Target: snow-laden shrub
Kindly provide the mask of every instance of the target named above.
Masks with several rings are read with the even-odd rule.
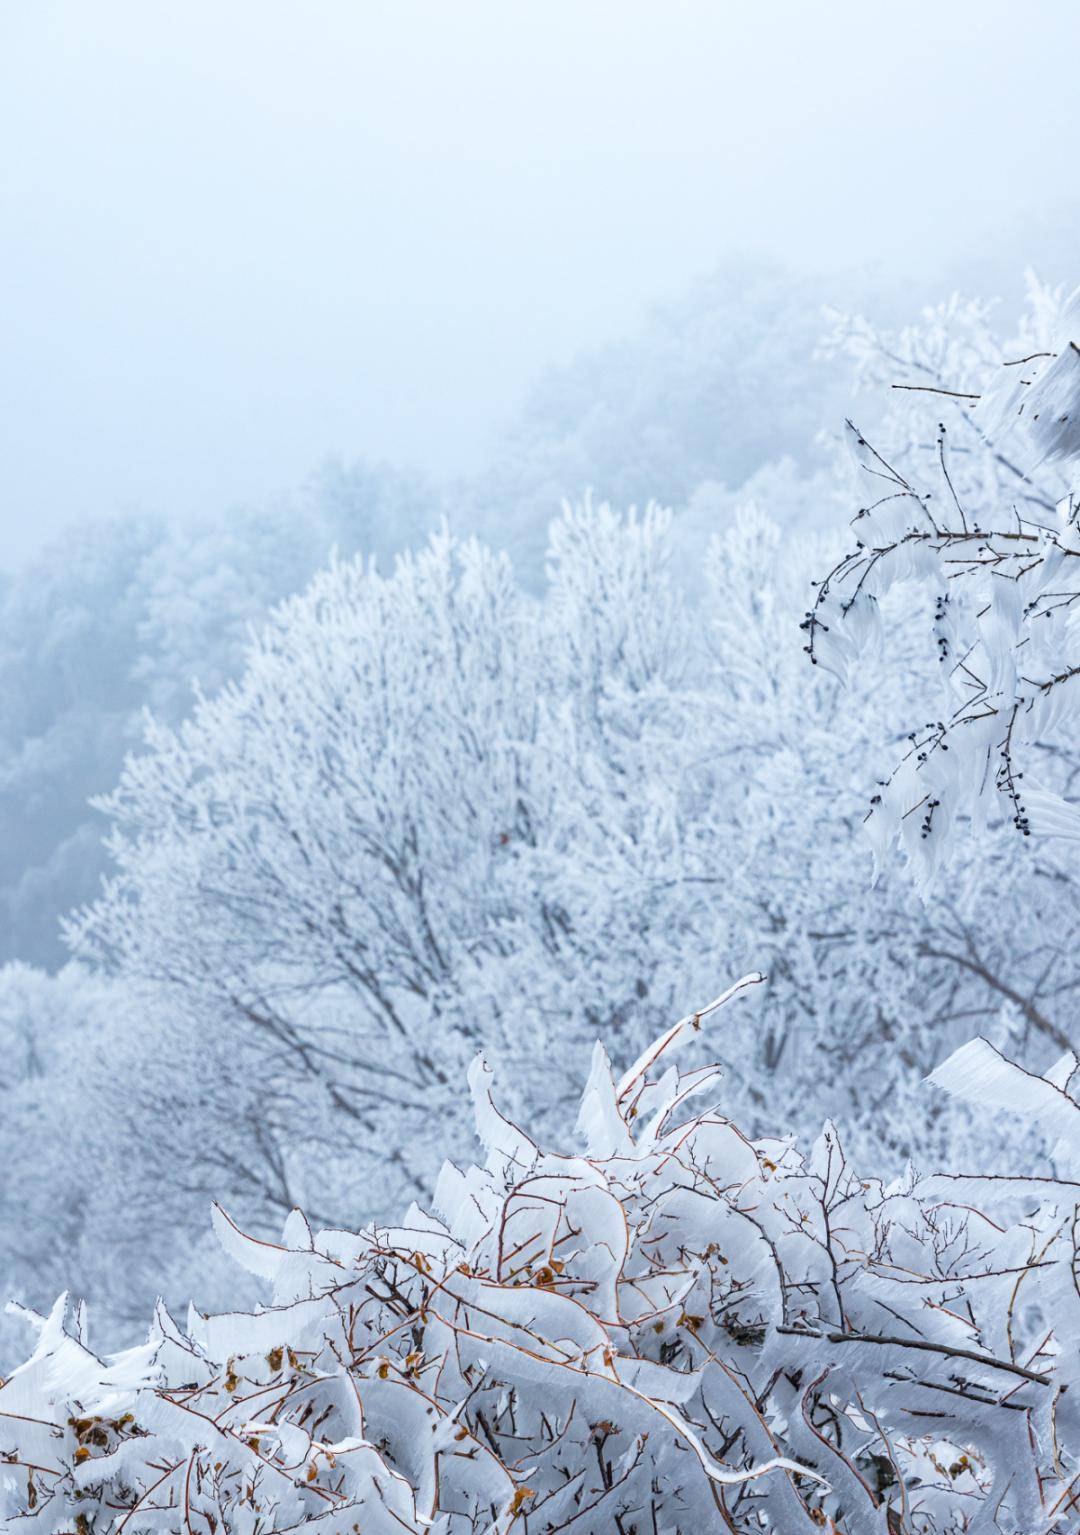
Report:
[[[29,1315],[39,1334],[33,1356],[0,1388],[0,1513],[6,1530],[254,1535],[305,1528],[333,1535],[667,1532],[1022,1532],[1071,1531],[1080,1458],[1076,1182],[904,1176],[889,1186],[857,1177],[831,1124],[807,1154],[786,1139],[750,1141],[713,1105],[717,1068],[676,1069],[669,1059],[699,1032],[705,1015],[762,980],[755,973],[666,1033],[619,1079],[598,1043],[579,1118],[584,1154],[547,1153],[497,1111],[483,1059],[469,1073],[484,1166],[443,1169],[430,1215],[413,1204],[398,1226],[312,1232],[299,1211],[289,1216],[279,1245],[247,1237],[218,1209],[213,1219],[226,1250],[271,1287],[269,1303],[252,1311],[190,1316],[182,1330],[159,1303],[146,1344],[103,1360],[90,1351],[85,1310],[60,1298],[48,1319]],[[1062,1141],[1061,1165],[1076,1159],[1075,1056],[1046,1078],[1029,1077],[977,1040],[940,1069],[940,1085],[1031,1114]]]

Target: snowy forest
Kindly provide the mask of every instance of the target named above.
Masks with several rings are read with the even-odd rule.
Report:
[[[823,374],[844,369],[875,430],[847,429],[754,470],[736,492],[705,477],[674,511],[583,496],[508,553],[490,525],[461,533],[414,488],[359,471],[322,474],[303,501],[190,546],[186,567],[153,527],[118,529],[64,577],[109,593],[82,614],[42,580],[6,592],[7,654],[31,623],[50,686],[24,676],[23,746],[6,790],[29,844],[8,901],[48,901],[61,912],[65,962],[11,960],[0,973],[0,1010],[9,1074],[2,1135],[12,1189],[2,1237],[12,1363],[32,1313],[45,1317],[34,1359],[5,1388],[38,1409],[58,1348],[89,1362],[79,1312],[49,1310],[58,1291],[90,1298],[96,1339],[118,1345],[162,1294],[150,1344],[103,1372],[66,1453],[50,1446],[37,1497],[77,1499],[151,1485],[158,1447],[133,1440],[115,1408],[195,1378],[217,1403],[296,1401],[315,1335],[342,1369],[340,1265],[382,1278],[386,1298],[351,1302],[365,1377],[423,1382],[439,1348],[393,1320],[419,1308],[431,1274],[483,1270],[501,1292],[492,1232],[524,1254],[545,1230],[546,1281],[518,1262],[498,1328],[516,1328],[515,1285],[565,1293],[617,1363],[597,1367],[639,1404],[596,1405],[615,1441],[582,1483],[563,1429],[538,1457],[534,1482],[515,1481],[498,1426],[533,1379],[461,1360],[438,1394],[452,1444],[492,1392],[480,1455],[440,1516],[454,1532],[525,1512],[536,1530],[567,1522],[596,1474],[611,1497],[597,1530],[652,1480],[686,1519],[718,1504],[733,1527],[877,1529],[906,1500],[905,1529],[949,1529],[972,1500],[1003,1499],[1019,1529],[1059,1528],[1075,1472],[1064,1400],[1075,1245],[1072,1002],[1080,977],[1071,922],[1079,742],[1069,704],[1079,361],[1065,293],[1029,277],[1027,307],[1005,327],[989,304],[951,299],[892,332],[838,311],[820,315]],[[386,1528],[422,1528],[433,1468],[387,1450]],[[136,662],[118,696],[95,696],[85,669],[94,610]],[[691,1457],[676,1475],[636,1419],[673,1401]],[[864,1366],[791,1338],[838,1328],[895,1344]],[[755,995],[713,1024],[695,1015],[721,970],[749,974]],[[65,870],[103,817],[105,881],[90,899]],[[377,1471],[360,1455],[341,1482],[343,1507],[369,1515]],[[337,1455],[274,1414],[274,1457]],[[652,1066],[684,1038],[668,1027],[687,1008],[698,1042],[682,1076]],[[32,786],[59,847],[34,865]],[[230,1444],[229,1475],[244,1482],[263,1431]],[[723,1062],[715,1108],[687,1120],[683,1101],[713,1088],[710,1051]],[[327,1514],[323,1490],[277,1506],[293,1522]],[[343,551],[277,603],[323,541]],[[196,1457],[198,1431],[162,1418],[158,1433]],[[614,1263],[607,1210],[619,1211],[632,1246]],[[166,1311],[191,1294],[200,1306],[182,1337]],[[473,1153],[477,1104],[488,1170],[461,1176]],[[400,551],[373,536],[391,504]],[[408,1439],[416,1406],[384,1408]],[[96,770],[117,780],[83,809]],[[260,1279],[278,1285],[268,1332]],[[937,1371],[903,1350],[941,1350]],[[185,699],[180,668],[207,680]]]
[[[449,472],[392,455],[329,453],[290,488],[179,517],[147,505],[74,521],[0,576],[0,1045],[5,1061],[0,1126],[0,1527],[33,1535],[821,1535],[1075,1535],[1080,1526],[1080,605],[1080,288],[1035,265],[1015,272],[1017,302],[977,288],[922,302],[890,273],[839,265],[828,278],[736,252],[623,333],[542,371],[506,416],[484,462]]]

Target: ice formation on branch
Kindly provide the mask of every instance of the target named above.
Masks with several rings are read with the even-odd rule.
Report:
[[[790,1140],[748,1140],[715,1106],[717,1067],[679,1069],[670,1058],[700,1032],[708,1008],[679,1022],[618,1079],[598,1042],[580,1112],[583,1155],[549,1154],[498,1112],[482,1057],[469,1072],[484,1165],[442,1170],[431,1215],[413,1205],[397,1226],[312,1232],[299,1211],[288,1217],[280,1244],[247,1237],[218,1209],[214,1221],[225,1250],[271,1287],[269,1303],[250,1312],[190,1316],[182,1329],[159,1303],[146,1344],[102,1360],[89,1347],[85,1309],[61,1298],[48,1318],[29,1316],[39,1335],[32,1357],[0,1389],[0,1519],[8,1531],[262,1535],[308,1528],[326,1535],[508,1535],[775,1531],[859,1535],[988,1530],[1027,1535],[1075,1529],[1080,1473],[1077,1251],[1080,1182],[905,1176],[889,1187],[857,1177],[831,1124],[805,1155]],[[1028,1077],[979,1040],[941,1067],[938,1084],[1034,1115],[1060,1140],[1069,1177],[1080,1154],[1072,1056],[1045,1078]],[[713,1004],[714,1009],[760,984],[752,973]],[[1028,1210],[1018,1225],[1003,1212],[1011,1199]]]
[[[891,588],[908,581],[922,586],[930,597],[932,633],[943,685],[940,703],[926,704],[931,717],[909,732],[907,754],[873,797],[867,822],[878,860],[894,841],[904,849],[919,884],[925,888],[948,853],[950,834],[958,818],[984,819],[998,803],[1020,833],[1080,838],[1080,811],[1054,784],[1031,772],[1032,746],[1056,741],[1078,712],[1080,661],[1076,608],[1080,587],[1080,297],[1064,307],[1052,348],[1006,359],[986,394],[949,386],[929,368],[894,386],[963,412],[964,441],[953,445],[945,424],[938,424],[933,450],[937,482],[934,491],[892,456],[877,451],[849,421],[847,433],[867,500],[853,521],[857,544],[819,585],[814,606],[803,623],[811,659],[844,680],[886,638],[880,603]],[[980,491],[997,482],[991,495],[970,501],[965,484],[975,478],[962,453],[986,462]],[[1052,470],[1061,490],[1050,499],[1032,476]]]

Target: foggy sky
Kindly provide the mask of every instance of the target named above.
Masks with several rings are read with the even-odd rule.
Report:
[[[272,493],[298,481],[332,449],[452,472],[481,463],[494,432],[540,369],[632,327],[646,306],[731,255],[761,254],[802,270],[872,265],[897,280],[998,269],[1040,257],[1038,232],[1072,216],[1080,110],[1070,76],[1080,40],[1076,0],[931,4],[735,4],[720,0],[306,0],[159,0],[9,0],[0,7],[0,530],[0,565],[13,565],[68,520],[135,504],[178,516]]]

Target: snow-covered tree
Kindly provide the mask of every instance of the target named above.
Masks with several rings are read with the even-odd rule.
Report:
[[[385,578],[361,561],[334,567],[285,608],[252,651],[243,681],[205,702],[178,732],[151,726],[148,754],[131,760],[108,808],[115,819],[119,877],[81,925],[82,942],[125,973],[165,987],[196,1056],[202,1039],[227,1026],[239,1078],[256,1085],[262,1134],[281,1129],[343,1199],[383,1202],[399,1184],[422,1191],[430,1158],[415,1166],[397,1146],[402,1118],[433,1113],[456,1118],[455,1058],[481,1041],[530,1067],[530,1095],[540,1111],[565,1089],[565,1004],[547,1004],[565,970],[581,981],[584,1014],[603,974],[594,929],[608,924],[618,970],[625,938],[615,928],[631,901],[615,884],[603,893],[588,863],[589,809],[640,744],[633,711],[663,697],[653,671],[676,653],[663,621],[651,627],[641,597],[658,604],[645,579],[660,527],[653,516],[628,534],[608,518],[608,542],[624,561],[604,560],[596,576],[611,583],[609,604],[582,626],[584,595],[574,580],[592,555],[582,546],[572,572],[565,549],[548,614],[518,592],[505,559],[444,536]],[[539,998],[545,1037],[529,1040],[518,1027],[519,996]],[[284,1165],[275,1185],[262,1193],[287,1210],[297,1198]],[[622,794],[626,817],[636,817],[628,785]],[[578,675],[577,696],[557,681]],[[576,543],[598,531],[579,522]]]

